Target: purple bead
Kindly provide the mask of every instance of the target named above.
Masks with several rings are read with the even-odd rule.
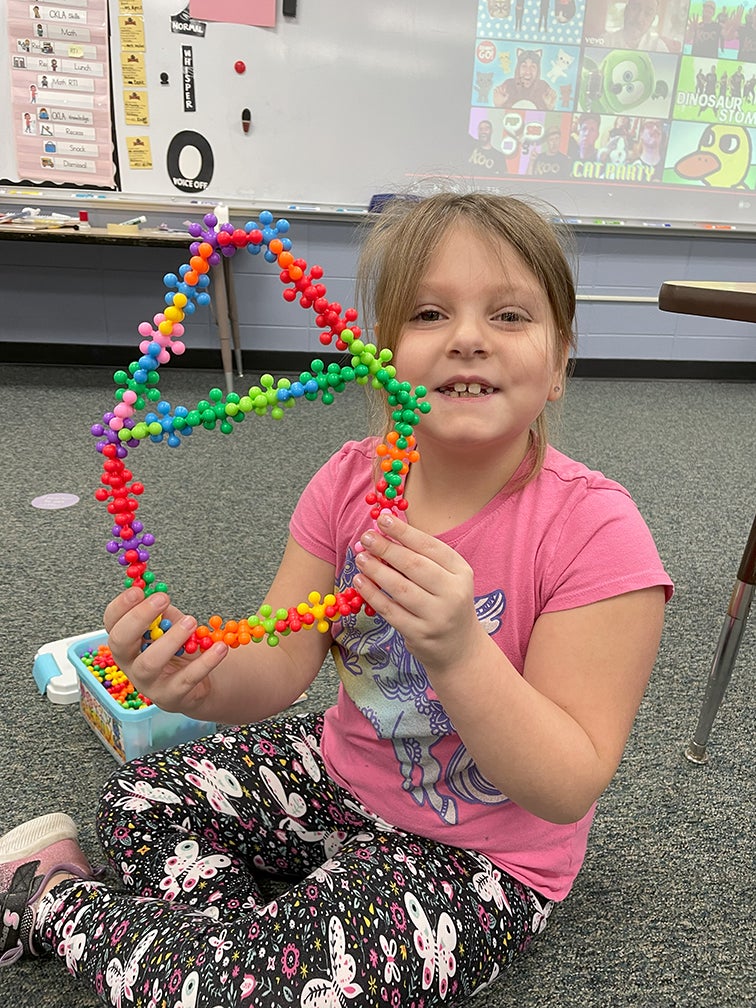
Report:
[[[192,222],[188,225],[187,230],[190,235],[195,238],[200,236],[202,232],[202,228],[200,224],[196,222]]]
[[[97,437],[101,436],[105,433],[105,429],[102,424],[96,423],[90,428],[92,435]]]
[[[149,552],[145,549],[140,548],[138,551],[138,558],[140,562],[144,563],[148,562],[150,556]]]
[[[217,225],[218,221],[216,215],[212,213],[208,213],[203,217],[204,222],[207,227],[213,228]]]
[[[221,254],[227,258],[232,257],[236,251],[236,247],[232,245],[228,245],[221,248]]]
[[[200,243],[197,241],[190,243],[189,251],[192,256],[196,256],[199,251],[199,247]]]
[[[208,258],[208,263],[212,266],[217,266],[221,261],[221,257],[217,251],[214,251]]]
[[[144,527],[143,523],[140,520],[136,519],[131,523],[131,527],[134,533],[140,533],[143,531]]]
[[[129,565],[129,561],[125,558],[125,555],[121,555],[117,557],[117,562],[122,566],[127,566]]]
[[[114,554],[118,552],[120,548],[120,544],[114,540],[107,542],[106,549],[109,553]]]
[[[142,543],[146,546],[150,546],[154,545],[155,541],[155,536],[149,533],[145,533],[142,539]]]

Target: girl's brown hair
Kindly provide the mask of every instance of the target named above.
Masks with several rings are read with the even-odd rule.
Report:
[[[398,197],[390,201],[370,224],[367,236],[363,244],[357,270],[357,297],[365,325],[376,327],[375,338],[378,347],[396,351],[404,326],[410,317],[420,283],[435,250],[451,225],[462,222],[474,228],[494,249],[503,241],[513,248],[538,280],[547,296],[554,322],[554,363],[566,380],[570,355],[576,348],[575,321],[575,289],[573,273],[556,226],[549,221],[544,212],[522,199],[483,192],[457,193],[444,192],[420,199]],[[541,468],[547,445],[547,421],[543,411],[534,424],[535,456],[528,480],[533,478]],[[386,408],[384,424],[390,419]]]

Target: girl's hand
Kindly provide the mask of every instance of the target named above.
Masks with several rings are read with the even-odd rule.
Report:
[[[359,538],[364,549],[355,559],[361,573],[354,579],[354,585],[369,605],[403,635],[407,649],[424,665],[429,675],[440,674],[459,666],[469,659],[475,641],[487,636],[477,617],[474,602],[474,582],[472,568],[452,547],[386,513],[378,518],[379,534],[371,529]]]
[[[109,635],[109,645],[116,662],[138,689],[164,710],[198,717],[212,690],[212,673],[229,650],[225,644],[216,643],[206,651],[180,657],[176,654],[197,625],[196,620],[171,605],[169,596],[158,592],[145,598],[141,589],[131,587],[111,601],[104,613],[104,625]],[[171,619],[172,625],[168,631],[142,652],[143,636],[158,615]]]

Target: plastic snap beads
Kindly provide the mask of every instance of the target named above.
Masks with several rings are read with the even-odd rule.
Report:
[[[137,480],[126,459],[142,443],[164,443],[178,448],[184,439],[201,429],[229,434],[250,414],[280,419],[299,401],[317,401],[330,405],[350,381],[383,390],[392,409],[393,428],[376,447],[381,477],[366,498],[370,516],[375,520],[384,508],[398,513],[408,506],[402,492],[409,469],[419,458],[413,429],[430,409],[425,388],[398,381],[389,350],[380,350],[362,339],[356,311],[328,301],[323,269],[293,256],[289,222],[265,211],[241,228],[219,223],[214,214],[206,214],[202,224],[190,223],[189,262],[165,277],[165,308],[139,327],[139,357],[114,375],[116,404],[90,429],[103,460],[96,499],[106,504],[113,523],[106,549],[125,570],[124,587],[139,586],[146,595],[169,589],[150,568],[150,553],[156,537],[145,529],[137,514],[144,484]],[[159,391],[159,368],[184,351],[184,320],[209,302],[210,271],[244,248],[278,267],[285,300],[315,312],[321,343],[352,355],[348,365],[313,360],[296,381],[265,375],[243,395],[214,388],[192,408],[171,405]],[[282,635],[313,627],[325,634],[336,620],[361,610],[374,614],[353,587],[321,597],[317,591],[287,609],[272,610],[268,605],[245,619],[224,619],[216,614],[198,626],[182,646],[188,654],[207,649],[220,640],[233,647],[263,640],[274,647]],[[145,646],[162,635],[172,624],[160,615],[147,632]]]

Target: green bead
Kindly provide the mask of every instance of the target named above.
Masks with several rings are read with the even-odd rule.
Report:
[[[218,388],[212,388],[208,394],[210,399],[215,402],[219,402],[223,397],[222,391]]]
[[[260,381],[261,385],[266,388],[272,388],[274,384],[274,379],[272,375],[266,373],[260,377]]]
[[[129,375],[125,370],[119,370],[114,373],[113,378],[114,382],[118,384],[122,384],[126,383],[129,379]]]

